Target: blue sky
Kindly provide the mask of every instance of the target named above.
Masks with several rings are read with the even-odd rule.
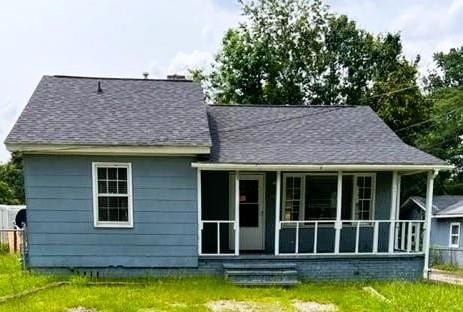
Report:
[[[102,76],[141,77],[142,72],[149,71],[151,77],[163,77],[168,73],[182,73],[190,66],[207,66],[218,48],[223,34],[228,28],[236,25],[241,19],[239,7],[234,0],[165,0],[161,1],[139,0],[95,0],[40,0],[28,1],[14,0],[0,3],[0,91],[0,139],[2,143],[43,74],[55,74]],[[327,0],[333,11],[347,14],[364,28],[375,33],[391,31],[401,31],[406,55],[412,59],[417,53],[422,55],[421,71],[425,72],[431,64],[432,52],[439,50],[445,51],[450,48],[463,45],[463,0],[444,0],[440,1],[424,0],[381,1],[361,0]],[[5,161],[10,157],[2,144],[0,150],[0,161]]]

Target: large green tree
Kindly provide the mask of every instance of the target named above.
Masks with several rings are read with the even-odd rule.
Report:
[[[207,95],[214,103],[314,105],[369,105],[375,109],[392,129],[401,129],[427,118],[429,110],[417,85],[417,61],[411,62],[404,58],[399,34],[388,34],[377,36],[359,28],[355,22],[343,15],[334,15],[320,0],[241,0],[242,10],[247,19],[239,27],[230,29],[224,36],[221,49],[217,55],[211,73],[207,76],[195,70],[194,75],[206,81]],[[400,133],[408,143],[414,141],[415,127]]]
[[[441,52],[434,54],[434,60],[437,67],[425,78],[426,89],[428,93],[427,99],[432,105],[431,117],[423,124],[423,128],[419,133],[414,144],[420,148],[447,161],[455,166],[456,170],[450,173],[441,173],[438,180],[440,193],[463,194],[463,47],[450,49],[447,53]]]

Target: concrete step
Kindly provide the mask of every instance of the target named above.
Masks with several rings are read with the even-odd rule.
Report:
[[[298,272],[295,270],[280,270],[282,269],[276,270],[251,270],[245,269],[247,270],[225,270],[225,274],[228,276],[235,276],[239,275],[244,276],[242,275],[249,276],[274,275],[278,276],[282,275],[283,276],[293,276],[291,275],[297,276]]]
[[[234,263],[224,263],[222,267],[226,270],[230,269],[231,270],[239,269],[237,270],[245,269],[260,270],[260,269],[264,270],[268,269],[270,270],[285,269],[291,269],[295,270],[297,267],[296,263],[280,262],[238,262]]]
[[[267,282],[265,281],[261,281],[257,283],[254,281],[247,281],[233,282],[233,284],[243,286],[283,286],[287,287],[296,286],[300,284],[300,281],[296,280],[294,281],[271,281]]]
[[[271,283],[290,282],[288,283],[296,282],[298,281],[297,276],[281,276],[275,275],[247,276],[243,276],[236,275],[232,276],[228,276],[227,280],[228,280],[234,283],[243,283],[241,282],[250,283],[260,284],[263,283]]]
[[[234,284],[248,286],[291,286],[299,284],[297,267],[295,263],[279,262],[245,262],[223,263],[225,278]]]

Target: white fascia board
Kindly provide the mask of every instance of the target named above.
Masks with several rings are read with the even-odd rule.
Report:
[[[426,209],[426,207],[420,202],[412,198],[409,199],[412,201],[419,207],[423,210],[425,211]],[[435,205],[432,206],[435,207]]]
[[[448,215],[434,215],[431,217],[436,218],[463,218],[463,214],[456,214],[452,215],[446,214]]]
[[[352,171],[381,171],[400,170],[420,170],[424,171],[435,170],[450,170],[455,167],[451,165],[417,165],[409,164],[411,165],[389,164],[315,164],[313,165],[309,164],[305,165],[293,164],[249,164],[227,163],[210,163],[197,162],[192,163],[192,167],[207,170],[239,170],[262,171],[337,171],[341,170]]]
[[[27,154],[47,154],[70,155],[148,155],[187,155],[210,154],[210,146],[130,146],[78,145],[54,145],[32,144],[5,144],[7,148],[10,152],[21,152]]]

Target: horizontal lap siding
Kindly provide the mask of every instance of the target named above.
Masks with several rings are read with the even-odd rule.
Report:
[[[114,266],[137,267],[197,267],[197,224],[196,195],[196,172],[191,167],[191,158],[145,157],[118,158],[82,156],[25,156],[26,195],[28,208],[29,254],[29,264],[33,267],[101,267]],[[122,229],[94,228],[93,223],[93,214],[91,165],[93,161],[124,162],[132,162],[134,227],[130,229]]]

